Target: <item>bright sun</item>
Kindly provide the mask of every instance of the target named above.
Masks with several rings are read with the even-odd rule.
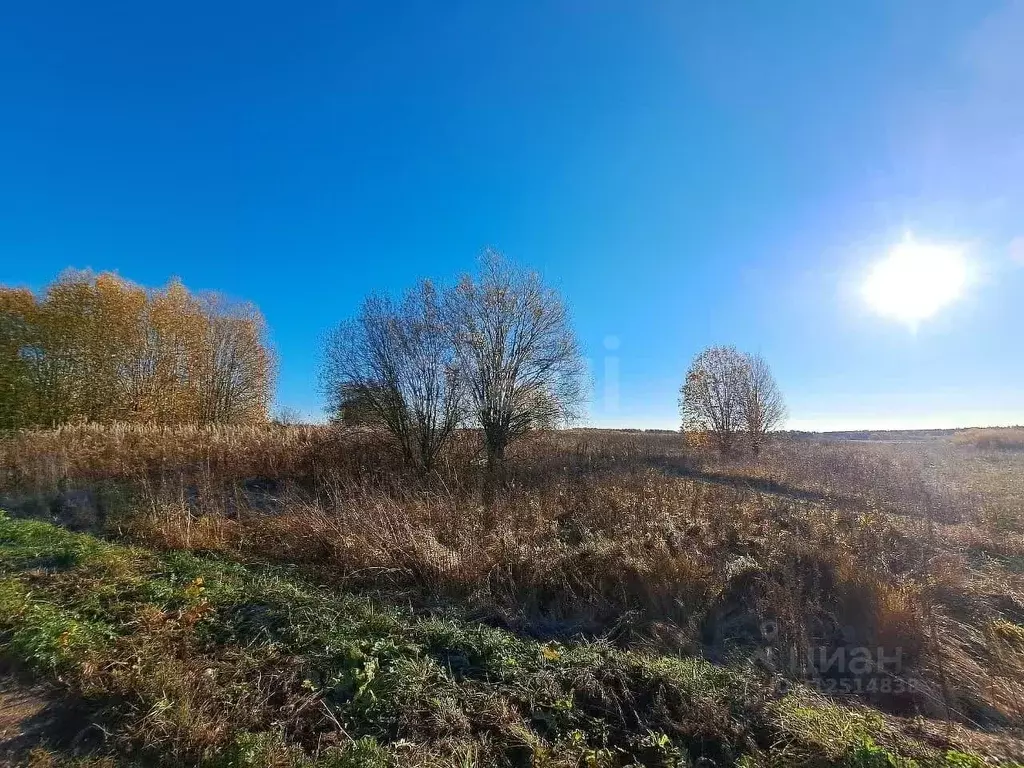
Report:
[[[870,306],[880,314],[915,326],[958,298],[967,282],[967,265],[961,250],[955,247],[920,243],[909,237],[894,247],[886,258],[873,266],[863,286],[863,295]]]

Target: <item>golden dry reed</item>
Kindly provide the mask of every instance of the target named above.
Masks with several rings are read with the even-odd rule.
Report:
[[[1018,643],[1024,614],[1022,488],[1014,484],[1024,469],[1024,455],[1006,451],[993,459],[956,439],[940,438],[901,444],[778,438],[756,458],[725,459],[677,434],[582,430],[540,433],[510,454],[495,502],[481,505],[481,444],[476,432],[460,432],[430,477],[407,471],[386,437],[369,428],[344,430],[323,426],[194,426],[178,428],[117,424],[15,432],[0,441],[0,505],[168,548],[221,551],[232,556],[299,564],[324,581],[396,592],[412,602],[445,603],[532,634],[565,638],[581,633],[623,644],[653,644],[718,660],[771,659],[781,673],[802,677],[809,655],[872,648],[900,656],[899,676],[915,686],[853,692],[881,707],[980,722],[1008,722],[1024,716],[1024,648]]]

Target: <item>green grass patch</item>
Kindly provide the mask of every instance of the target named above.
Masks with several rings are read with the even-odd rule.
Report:
[[[406,766],[410,765],[517,766],[686,766],[708,759],[719,765],[959,765],[919,745],[905,745],[880,717],[795,695],[779,700],[769,680],[700,660],[618,650],[603,642],[542,643],[453,616],[424,616],[367,596],[339,592],[309,583],[291,569],[247,565],[179,552],[160,554],[108,542],[41,523],[0,517],[0,648],[8,658],[65,683],[89,700],[104,701],[111,752],[122,758],[159,763],[222,766]]]

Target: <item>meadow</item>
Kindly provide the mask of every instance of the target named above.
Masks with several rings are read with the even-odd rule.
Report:
[[[276,766],[494,765],[529,766],[725,765],[976,766],[1024,758],[1024,430],[983,430],[845,439],[780,434],[757,456],[725,457],[680,433],[586,430],[539,432],[510,449],[493,502],[482,503],[480,435],[461,431],[428,476],[407,472],[386,438],[373,429],[317,426],[159,427],[114,424],[12,432],[0,445],[0,650],[10,680],[72,710],[63,727],[11,748],[9,759],[36,765],[182,764]]]

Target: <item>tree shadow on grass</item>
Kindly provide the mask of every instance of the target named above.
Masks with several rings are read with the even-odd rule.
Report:
[[[782,497],[793,501],[812,502],[855,503],[857,498],[809,490],[766,478],[743,477],[702,469],[693,465],[690,461],[669,456],[662,457],[654,456],[646,459],[644,465],[668,475],[690,479],[739,490]]]

